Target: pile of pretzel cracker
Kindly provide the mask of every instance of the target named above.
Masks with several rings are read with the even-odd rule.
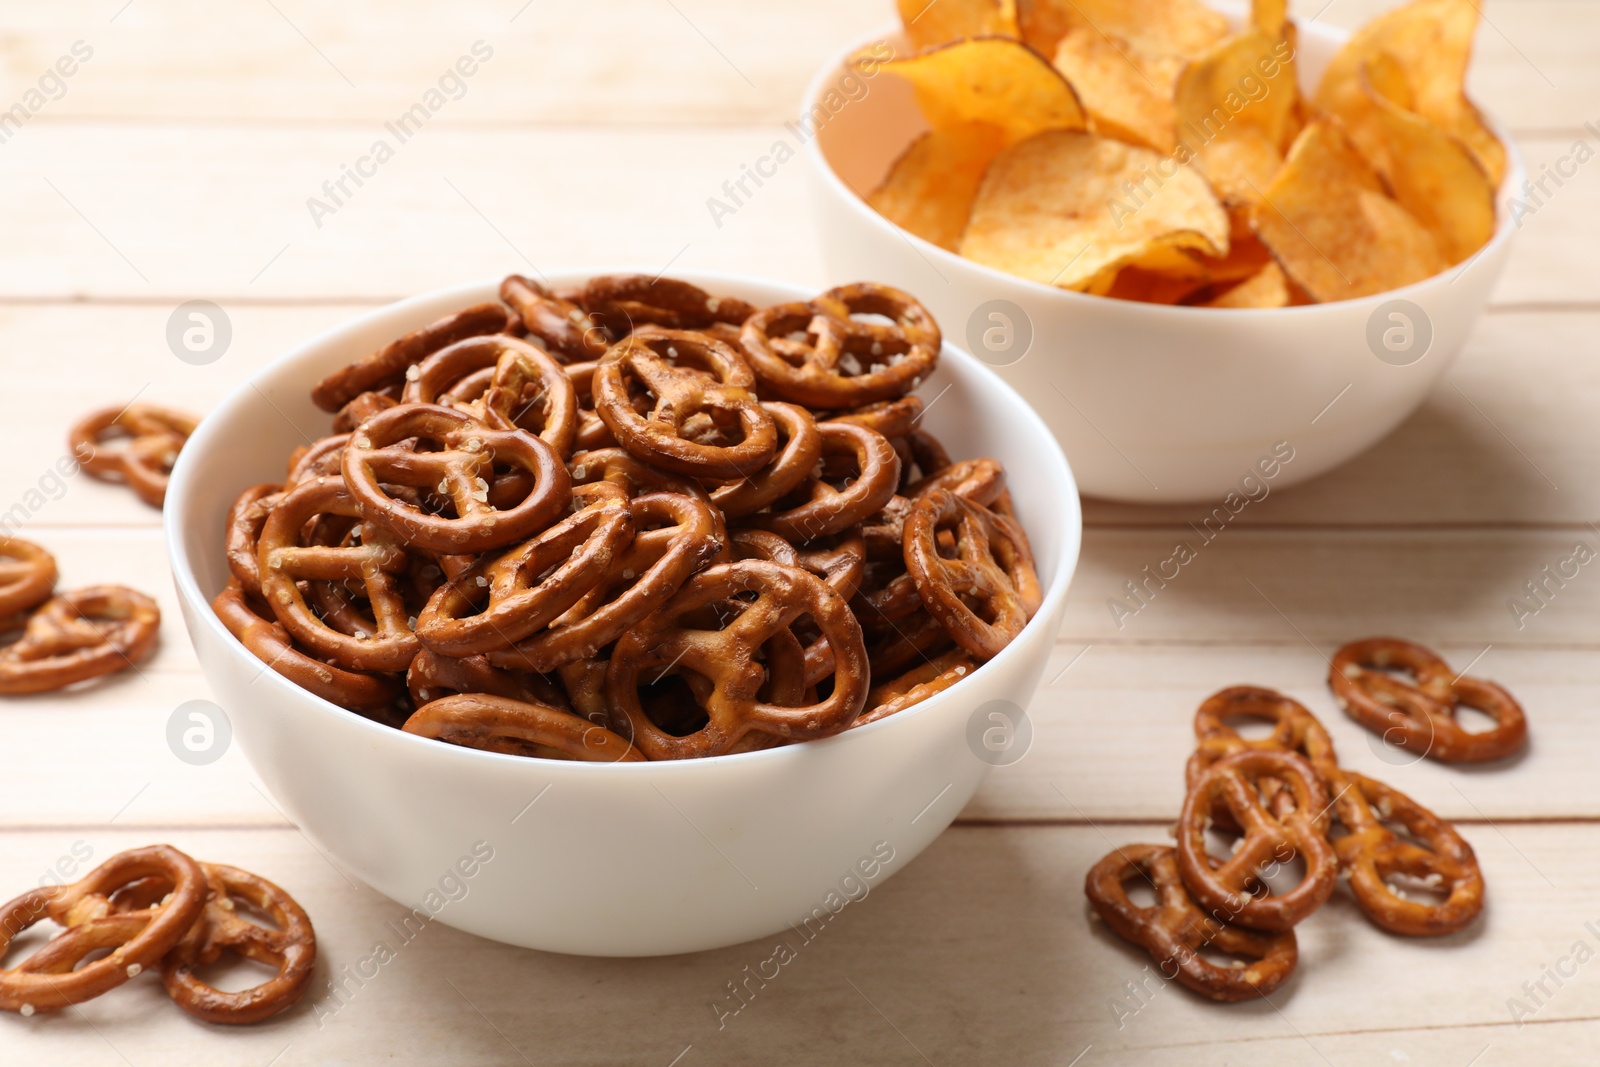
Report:
[[[47,917],[63,929],[17,966],[0,971],[0,1008],[28,1016],[93,1000],[148,971],[159,971],[166,992],[184,1011],[207,1022],[229,1025],[251,1024],[273,1017],[301,1000],[313,976],[317,945],[311,921],[299,904],[277,885],[249,872],[229,866],[199,862],[167,844],[119,852],[76,883],[39,886],[0,906],[0,957],[28,929]],[[200,972],[227,952],[271,969],[272,977],[248,988],[226,991],[209,984]],[[246,917],[247,909],[270,921],[270,927]]]
[[[1000,464],[988,458],[955,462],[920,424],[923,405],[912,393],[936,368],[942,341],[932,314],[907,293],[862,283],[764,309],[669,278],[613,275],[557,291],[515,274],[501,284],[501,299],[453,312],[328,375],[311,395],[333,417],[330,434],[293,454],[284,482],[246,489],[230,512],[226,550],[233,581],[213,605],[229,630],[273,670],[334,703],[412,733],[507,754],[600,761],[706,757],[819,738],[893,714],[955,683],[1012,641],[1041,603],[1029,542],[1014,517]]]
[[[21,696],[55,691],[132,668],[153,652],[158,638],[160,611],[153,598],[122,585],[103,585],[55,593],[59,570],[53,553],[38,544],[15,537],[0,537],[0,696]],[[68,433],[69,454],[56,464],[62,474],[83,470],[96,479],[124,484],[146,503],[159,509],[164,501],[168,477],[179,452],[198,421],[191,416],[145,403],[94,411],[75,424]]]
[[[1211,695],[1198,710],[1193,724],[1198,744],[1186,767],[1187,796],[1175,831],[1176,846],[1131,845],[1113,850],[1088,871],[1084,888],[1095,913],[1122,938],[1146,948],[1164,976],[1218,1002],[1267,997],[1293,975],[1299,957],[1294,927],[1323,905],[1344,876],[1360,909],[1377,927],[1402,936],[1442,936],[1472,924],[1483,907],[1484,880],[1473,850],[1453,826],[1391,786],[1340,766],[1326,728],[1305,706],[1274,690],[1238,685]],[[1526,717],[1511,693],[1492,682],[1454,674],[1442,658],[1420,645],[1397,638],[1372,638],[1344,645],[1331,659],[1328,683],[1340,708],[1399,752],[1447,763],[1476,763],[1507,758],[1527,743]],[[1494,721],[1489,729],[1467,730],[1457,714],[1463,706],[1481,711]],[[1272,724],[1268,737],[1242,737],[1233,723],[1251,718]],[[1126,886],[1142,879],[1154,892],[1154,904],[1143,907],[1131,900]],[[1208,838],[1232,838],[1231,853],[1221,854]],[[1297,861],[1304,873],[1293,881]]]

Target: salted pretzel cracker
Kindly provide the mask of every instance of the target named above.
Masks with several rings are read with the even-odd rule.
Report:
[[[900,460],[887,438],[865,426],[844,422],[823,422],[820,427],[823,469],[797,488],[792,497],[778,500],[772,512],[752,516],[748,521],[797,542],[809,541],[848,529],[881,510],[894,495],[900,476]],[[826,469],[830,462],[838,468],[834,472]]]
[[[1473,849],[1451,825],[1394,788],[1352,771],[1337,771],[1336,816],[1348,832],[1333,843],[1360,907],[1370,920],[1387,931],[1406,936],[1441,936],[1459,931],[1472,923],[1483,908],[1484,880]],[[1409,878],[1425,891],[1436,891],[1445,897],[1437,903],[1415,900],[1397,892],[1390,879]],[[1399,823],[1407,836],[1397,834],[1386,823]]]
[[[1288,696],[1274,690],[1252,686],[1234,686],[1213,694],[1202,703],[1195,715],[1194,730],[1198,743],[1185,768],[1186,789],[1193,789],[1206,770],[1219,759],[1244,751],[1267,750],[1295,752],[1308,760],[1332,792],[1332,775],[1338,766],[1333,742],[1320,721],[1309,710]],[[1228,720],[1236,718],[1249,718],[1273,724],[1273,731],[1267,737],[1244,739]],[[1266,778],[1259,785],[1270,810],[1275,808],[1283,789],[1282,784]],[[1215,821],[1226,829],[1238,829],[1225,805],[1218,805],[1212,814]],[[1282,795],[1286,803],[1291,794]]]
[[[646,758],[623,737],[574,713],[542,705],[482,694],[460,694],[433,701],[418,709],[405,723],[405,732],[471,748],[513,755],[598,762],[642,762]]]
[[[571,501],[570,478],[559,456],[547,443],[521,430],[494,430],[464,412],[434,405],[403,404],[379,414],[352,433],[342,460],[343,478],[362,515],[404,541],[409,546],[437,552],[458,553],[481,552],[503,547],[544,530]],[[490,492],[497,465],[505,465],[530,479],[527,496],[507,508],[498,507]],[[397,485],[440,497],[455,514],[422,510],[392,492]],[[411,445],[415,441],[441,445],[439,451],[421,451]]]
[[[361,424],[380,412],[394,406],[399,402],[398,398],[383,392],[368,391],[360,394],[340,408],[331,425],[334,434],[347,434]]]
[[[905,522],[904,539],[907,568],[926,609],[938,620],[956,643],[980,659],[991,659],[1015,638],[1043,601],[1029,545],[1020,526],[945,489],[934,489],[916,501]],[[950,529],[955,535],[954,554],[948,558],[940,549],[939,533]],[[969,605],[968,598],[978,601],[981,612]]]
[[[758,559],[806,570],[820,578],[847,601],[854,595],[863,571],[864,549],[859,535],[830,539],[836,543],[810,545],[803,551],[798,550],[781,536],[762,529],[746,529],[733,532],[731,540],[733,559]],[[835,665],[831,650],[825,639],[809,631],[802,640],[812,638],[805,646],[807,685],[817,685],[834,673]]]
[[[416,708],[444,697],[463,693],[500,696],[527,703],[543,704],[563,710],[570,710],[570,702],[559,686],[541,674],[530,671],[496,667],[483,655],[460,657],[438,655],[424,648],[414,659],[406,674],[406,685]]]
[[[245,489],[230,507],[226,520],[225,554],[231,575],[248,594],[258,597],[261,593],[258,554],[260,534],[272,509],[282,497],[283,487],[269,483],[265,483]]]
[[[898,677],[874,686],[869,693],[866,709],[850,727],[855,728],[887,717],[920,703],[949,688],[970,675],[980,664],[963,650],[956,649],[930,660]]]
[[[710,494],[713,502],[728,518],[737,518],[759,511],[778,500],[810,478],[823,457],[824,441],[822,433],[810,412],[796,405],[765,402],[761,406],[771,415],[778,430],[780,446],[766,466],[756,473],[718,487]]]
[[[595,654],[674,595],[697,569],[715,560],[724,549],[724,535],[719,532],[713,508],[701,500],[675,493],[649,493],[634,497],[628,505],[633,536],[630,544],[613,558],[594,585],[564,613],[543,629],[507,648],[489,652],[489,660],[497,666],[545,672]]]
[[[1185,885],[1200,905],[1226,914],[1231,923],[1268,932],[1287,931],[1322,905],[1336,886],[1339,868],[1334,850],[1327,838],[1331,805],[1321,778],[1306,760],[1293,753],[1262,749],[1241,752],[1218,761],[1208,768],[1186,797],[1177,828],[1177,861]],[[1225,804],[1245,836],[1231,857],[1220,862],[1208,854],[1205,832],[1217,803]],[[1305,877],[1292,889],[1279,895],[1260,879],[1261,868],[1273,863],[1285,864],[1298,855],[1304,861]],[[1268,810],[1260,788],[1263,780],[1277,781],[1292,798],[1292,805],[1279,805],[1281,815]]]
[[[362,713],[385,710],[395,706],[402,688],[388,675],[347,670],[311,657],[295,646],[287,630],[268,613],[263,614],[250,604],[246,591],[238,585],[229,585],[212,601],[212,608],[226,628],[257,658],[274,671],[310,692],[342,707]]]
[[[205,874],[194,860],[170,846],[158,845],[119,853],[71,885],[38,887],[0,906],[0,960],[20,934],[46,917],[66,929],[20,965],[0,972],[0,1008],[29,1015],[42,1011],[53,1011],[98,997],[157,965],[200,918],[206,899]],[[139,910],[113,914],[110,898],[121,888],[146,878],[162,878],[170,888],[165,898]],[[108,955],[84,963],[91,954],[110,948]]]
[[[184,1011],[207,1022],[228,1025],[245,1025],[265,1021],[300,1002],[312,980],[317,952],[315,934],[309,915],[287,892],[264,878],[234,867],[207,863],[202,865],[208,891],[201,915],[162,961],[162,980],[169,997]],[[237,991],[222,991],[198,976],[199,969],[214,963],[225,953],[231,953],[273,970],[273,976],[262,983]],[[272,928],[242,918],[235,900],[241,900],[274,923]]]
[[[361,523],[362,512],[340,478],[322,478],[300,484],[286,493],[268,517],[258,541],[258,566],[263,596],[278,620],[295,639],[319,657],[353,671],[399,671],[407,668],[419,648],[400,581],[413,565],[412,557],[399,541],[374,523]],[[359,583],[372,607],[371,630],[344,634],[313,612],[299,583],[303,579]],[[304,532],[309,523],[328,516],[357,520],[363,533],[359,544],[305,544]]]
[[[573,448],[579,452],[619,447],[619,442],[606,424],[595,411],[593,388],[594,374],[599,364],[597,360],[568,364],[564,366],[578,398],[578,427]]]
[[[417,619],[416,636],[433,652],[448,655],[468,655],[500,651],[546,627],[599,583],[616,558],[624,553],[635,537],[630,505],[624,490],[605,481],[576,487],[573,492],[574,513],[538,535],[498,555],[488,555],[437,591]]]
[[[468,337],[504,332],[510,320],[507,309],[499,303],[491,302],[462,309],[392,341],[377,351],[330,374],[313,386],[311,396],[314,403],[325,411],[335,413],[363,392],[402,387],[408,368],[440,349]]]
[[[778,435],[773,416],[758,401],[754,391],[755,378],[738,351],[701,333],[644,326],[613,346],[596,367],[592,384],[596,412],[627,452],[670,471],[702,479],[729,480],[757,474],[777,452]],[[634,390],[641,390],[649,407],[644,415],[634,407]]]
[[[907,395],[895,399],[882,401],[826,415],[825,421],[854,423],[872,430],[891,440],[906,437],[915,431],[924,409],[923,401],[915,395]]]
[[[938,488],[947,489],[956,495],[986,507],[993,505],[1005,490],[1004,471],[996,460],[985,458],[978,458],[948,465],[906,486],[903,495],[916,499]]]
[[[87,415],[69,430],[68,445],[84,471],[102,481],[122,481],[151,507],[162,508],[170,474],[178,454],[198,424],[198,419],[185,413],[149,404],[133,403],[123,407],[106,408]]]
[[[70,591],[53,597],[23,620],[19,618],[0,628],[22,628],[21,638],[0,650],[0,695],[20,695],[51,691],[133,667],[153,649],[159,634],[160,612],[156,602],[143,594],[121,586],[105,585]]]
[[[1167,846],[1140,844],[1120,847],[1102,858],[1085,876],[1085,893],[1097,913],[1118,936],[1147,950],[1165,979],[1176,979],[1188,988],[1214,1001],[1235,1002],[1269,996],[1293,974],[1298,960],[1297,942],[1292,929],[1268,935],[1218,921],[1194,902],[1181,879],[1174,850]],[[1126,882],[1141,877],[1155,889],[1156,903],[1146,908],[1134,904],[1127,894]],[[1243,960],[1243,967],[1220,966],[1201,955],[1208,948]]]
[[[759,311],[745,320],[740,340],[763,389],[782,399],[824,409],[853,408],[900,397],[916,388],[936,367],[943,339],[931,313],[907,293],[885,286],[861,283],[831,289],[808,303],[781,304]],[[890,325],[858,320],[855,315],[880,315],[891,319]]]
[[[54,556],[41,546],[18,538],[0,537],[0,618],[30,611],[50,598],[58,575],[57,565]]]
[[[623,635],[616,644],[607,673],[606,692],[611,708],[631,722],[633,742],[651,759],[709,756],[726,753],[752,729],[796,740],[825,736],[844,728],[857,717],[866,700],[868,671],[862,631],[843,598],[807,571],[757,560],[715,565],[691,579],[672,599]],[[762,700],[759,692],[770,674],[757,657],[776,638],[792,642],[790,670],[804,671],[804,651],[788,628],[808,614],[832,648],[836,663],[834,690],[825,699],[793,706]],[[639,687],[668,672],[690,672],[699,679],[696,696],[709,720],[688,736],[674,736],[649,719],[641,702]],[[733,617],[702,622],[696,617],[708,608],[714,613],[738,611]],[[722,603],[747,592],[756,594],[754,600]]]
[[[501,334],[468,338],[435,352],[409,371],[401,402],[450,406],[478,401],[477,410],[472,412],[492,428],[503,430],[522,429],[546,442],[563,458],[570,455],[578,427],[577,391],[563,368],[549,353],[525,341]]]
[[[583,286],[578,300],[593,319],[619,339],[646,326],[654,326],[672,330],[706,331],[718,324],[740,325],[756,310],[753,306],[736,298],[714,296],[688,282],[666,277],[639,275],[603,275],[592,278]]]
[[[296,452],[288,468],[282,489],[286,491],[304,482],[324,477],[342,477],[343,454],[351,434],[347,432],[323,437]]]
[[[1331,659],[1328,682],[1337,703],[1357,722],[1400,747],[1445,763],[1476,763],[1506,758],[1526,745],[1528,727],[1522,707],[1506,689],[1490,681],[1466,676],[1456,677],[1446,662],[1432,651],[1416,643],[1393,637],[1376,637],[1346,644]],[[1496,721],[1493,729],[1469,732],[1454,714],[1462,705],[1482,711]],[[1408,672],[1416,680],[1412,685],[1388,673],[1388,668]]]
[[[598,360],[615,339],[575,303],[551,292],[541,284],[522,276],[513,274],[504,279],[500,288],[500,297],[516,311],[528,333],[544,342],[558,359],[566,363]]]

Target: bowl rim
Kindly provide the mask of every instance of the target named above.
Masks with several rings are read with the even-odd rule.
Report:
[[[1045,300],[1061,300],[1069,307],[1079,304],[1086,308],[1107,309],[1121,305],[1130,314],[1160,314],[1237,323],[1240,317],[1310,315],[1367,303],[1373,306],[1457,281],[1483,259],[1507,246],[1519,228],[1506,204],[1527,176],[1520,148],[1503,125],[1473,102],[1474,107],[1507,152],[1506,171],[1495,194],[1496,228],[1488,241],[1468,258],[1436,274],[1397,288],[1337,301],[1278,308],[1217,308],[1120,300],[1047,285],[969,259],[924,239],[884,217],[836,172],[823,150],[820,130],[803,146],[813,171],[834,196],[848,203],[855,216],[909,244],[922,258],[957,271],[972,270],[983,282],[1018,285],[1026,294]],[[877,32],[865,35],[824,61],[808,83],[802,101],[802,116],[811,114],[823,94],[834,82],[850,57],[871,44],[904,36],[900,22],[884,23]],[[1299,34],[1318,37],[1335,45],[1349,41],[1352,31],[1297,20]],[[1208,6],[1238,23],[1246,14],[1240,5],[1222,0],[1206,0]]]
[[[268,669],[262,672],[269,687],[280,687],[287,699],[301,699],[319,715],[333,715],[384,743],[415,744],[421,758],[491,761],[486,766],[520,767],[530,775],[645,774],[645,768],[677,768],[663,773],[694,773],[692,768],[725,765],[727,761],[799,761],[856,736],[885,731],[943,708],[962,687],[988,668],[1021,656],[1023,636],[1048,625],[1061,609],[1080,559],[1083,532],[1081,504],[1074,476],[1061,446],[1037,413],[1012,386],[976,357],[945,339],[940,362],[951,359],[977,374],[1032,431],[1051,446],[1043,460],[1055,469],[1048,476],[1063,490],[1056,495],[1061,542],[1051,579],[1038,611],[1009,645],[956,684],[914,706],[874,722],[819,739],[755,751],[689,759],[636,762],[544,760],[469,748],[406,733],[334,704]],[[170,477],[162,528],[174,584],[190,626],[204,626],[236,657],[257,667],[261,663],[222,623],[200,587],[190,556],[205,549],[190,545],[184,530],[186,513],[204,491],[192,473],[211,438],[224,433],[228,414],[264,395],[256,383],[272,376],[365,328],[445,300],[481,301],[485,292],[497,294],[501,278],[495,277],[442,287],[387,303],[342,321],[294,345],[245,378],[207,413],[188,440],[198,446],[181,451]],[[783,291],[786,299],[806,299],[812,287],[756,275],[684,269],[672,275],[710,290],[722,285]],[[609,273],[653,273],[649,267],[603,266],[539,272],[558,284]],[[1053,644],[1058,634],[1052,632],[1044,639]]]

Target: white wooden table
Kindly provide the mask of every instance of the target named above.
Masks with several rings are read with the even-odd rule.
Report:
[[[386,925],[403,909],[346,877],[273,808],[238,750],[203,768],[179,762],[164,739],[173,708],[209,694],[177,617],[157,517],[122,491],[80,478],[40,485],[77,413],[135,396],[201,411],[296,341],[378,303],[467,278],[566,267],[727,268],[825,285],[798,159],[719,227],[705,202],[779,136],[810,73],[832,49],[889,19],[887,0],[627,0],[579,5],[537,0],[315,4],[305,0],[4,0],[0,22],[0,109],[20,101],[30,117],[0,143],[5,239],[0,261],[0,343],[5,376],[0,512],[25,504],[25,534],[56,550],[67,585],[125,581],[160,595],[166,615],[161,652],[140,670],[72,696],[5,702],[0,790],[0,897],[31,885],[61,858],[160,841],[259,871],[289,887],[315,916],[325,966],[312,1002],[269,1024],[233,1032],[199,1025],[171,1007],[150,979],[55,1017],[0,1017],[0,1063],[268,1065],[341,1063],[718,1064],[1427,1064],[1593,1063],[1600,1040],[1600,964],[1562,958],[1600,952],[1600,655],[1600,569],[1590,564],[1521,625],[1507,603],[1580,542],[1600,550],[1600,298],[1600,163],[1587,163],[1526,220],[1511,267],[1465,355],[1417,417],[1348,468],[1252,507],[1144,612],[1117,630],[1105,599],[1178,537],[1190,511],[1090,505],[1082,563],[1027,759],[996,772],[960,820],[913,865],[849,911],[720,1031],[710,1005],[772,948],[763,942],[689,957],[633,961],[575,959],[512,949],[434,925],[403,946]],[[1466,933],[1434,943],[1399,942],[1374,931],[1342,894],[1301,929],[1301,973],[1269,1003],[1219,1007],[1174,988],[1130,1000],[1147,958],[1086,921],[1082,873],[1114,843],[1163,839],[1179,805],[1192,708],[1214,688],[1245,681],[1283,688],[1323,714],[1347,764],[1384,778],[1463,827],[1490,882],[1486,918]],[[1532,749],[1511,767],[1478,772],[1385,763],[1326,697],[1323,657],[1343,640],[1382,631],[1414,636],[1520,694],[1532,719]],[[1497,0],[1488,7],[1472,78],[1475,95],[1513,131],[1534,173],[1581,141],[1600,146],[1600,5],[1590,0]],[[492,50],[460,92],[328,214],[307,208],[479,40]],[[164,339],[172,308],[194,297],[216,300],[232,319],[232,346],[210,366],[180,363]],[[1313,0],[1297,14],[1350,27],[1388,4],[1374,0]],[[395,958],[362,985],[343,977],[382,940]],[[59,83],[42,76],[79,41],[93,53]],[[1516,1026],[1511,997],[1535,1009]]]

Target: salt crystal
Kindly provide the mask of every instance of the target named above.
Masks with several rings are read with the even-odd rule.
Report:
[[[137,963],[129,965],[126,969],[126,974],[130,979],[138,976],[142,971],[142,966]]]
[[[406,369],[405,376],[408,381],[418,381],[421,376],[420,364],[412,364]]]

